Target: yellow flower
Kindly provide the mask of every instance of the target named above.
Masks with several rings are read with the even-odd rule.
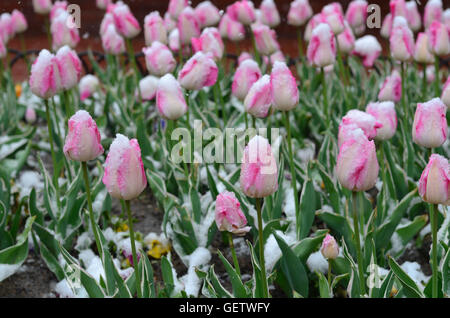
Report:
[[[116,232],[125,232],[129,230],[127,229],[129,229],[127,224],[125,223],[121,223],[123,224],[119,224],[117,228]]]
[[[21,84],[17,84],[15,85],[15,89],[16,97],[18,98],[20,97],[22,92],[22,88]]]
[[[171,248],[171,245],[169,244],[161,244],[163,243],[157,240],[152,240],[150,244],[150,248],[148,252],[146,253],[150,256],[156,259],[160,259],[161,257],[169,252]]]

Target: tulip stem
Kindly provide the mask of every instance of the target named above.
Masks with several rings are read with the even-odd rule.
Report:
[[[262,60],[260,56],[259,52],[257,48],[256,41],[254,34],[251,28],[252,27],[248,27],[248,30],[251,35],[253,46],[254,53],[256,62],[257,62],[260,68],[262,67]]]
[[[46,109],[46,117],[49,136],[49,140],[51,153],[53,169],[53,175],[55,188],[57,204],[58,210],[58,214],[60,211],[60,206],[59,187],[59,183],[57,174],[56,163],[57,163],[54,148],[53,134],[52,127],[50,112],[50,111],[48,103],[48,99],[44,99],[44,101]]]
[[[228,232],[228,238],[231,251],[234,264],[236,272],[240,277],[241,275],[239,264],[236,253],[233,241],[232,233]]]
[[[438,204],[431,204],[431,209],[430,218],[432,233],[432,298],[438,298],[438,276],[439,274],[438,269],[437,252],[437,248],[438,216]]]
[[[245,127],[246,131],[248,128],[248,121],[247,112],[244,111],[244,115]]]
[[[422,80],[422,100],[424,101],[426,100],[426,96],[427,80],[426,68],[426,64],[423,64],[423,68],[422,73],[423,71]]]
[[[258,220],[259,243],[259,255],[260,261],[261,275],[263,287],[263,295],[264,299],[269,297],[265,265],[264,251],[263,236],[263,232],[262,211],[263,199],[259,198],[256,198],[256,205]]]
[[[321,69],[322,87],[323,96],[324,102],[324,106],[323,111],[325,116],[326,124],[326,128],[328,129],[330,125],[330,118],[328,108],[327,85],[326,87],[326,85],[325,74],[323,66]]]
[[[88,175],[87,164],[86,162],[82,162],[82,167],[84,182],[85,182],[86,194],[88,206],[89,215],[91,223],[92,230],[94,235],[98,252],[102,259],[103,261],[103,251],[101,247],[99,234],[97,231],[96,223],[93,212],[91,195]]]
[[[133,223],[129,200],[125,200],[125,205],[127,212],[128,218],[130,238],[131,244],[133,263],[134,271],[135,269],[136,285],[138,298],[142,298],[141,291],[140,287],[141,285],[140,280],[139,267],[137,259],[136,248],[135,240],[135,236],[133,228]]]
[[[440,97],[440,78],[439,74],[440,66],[439,58],[436,54],[435,56],[435,91],[435,95],[436,97]]]
[[[328,280],[328,284],[330,288],[330,292],[332,295],[331,282],[331,262],[329,258],[328,261],[328,274],[327,278]]]
[[[298,192],[297,187],[297,183],[295,166],[293,158],[292,142],[291,129],[290,127],[289,112],[285,112],[284,116],[287,133],[287,140],[288,144],[289,156],[291,175],[291,182],[293,190],[295,207],[295,214],[298,218],[300,212],[299,211]]]
[[[23,54],[23,56],[27,66],[27,71],[30,72],[31,68],[30,62],[26,53],[27,53],[26,47],[25,40],[23,32],[21,34],[20,32],[20,37],[21,47]]]
[[[298,44],[298,48],[299,60],[302,61],[303,61],[304,57],[303,52],[303,39],[301,29],[301,27],[299,27],[297,28]]]
[[[365,293],[364,274],[362,253],[361,249],[360,236],[357,206],[357,199],[358,193],[353,191],[352,193],[353,213],[354,233],[357,252],[357,260],[359,273],[360,291],[362,294],[366,294]]]
[[[405,65],[404,62],[401,62],[401,85],[402,89],[401,96],[401,101],[403,109],[406,122],[408,122],[409,117],[409,111],[407,107],[406,100],[406,94],[405,90],[407,77],[406,79]]]

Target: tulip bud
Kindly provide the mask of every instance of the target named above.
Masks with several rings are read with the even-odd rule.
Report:
[[[406,2],[406,16],[408,23],[409,26],[412,31],[417,32],[421,27],[421,16],[418,10],[417,5],[415,0],[410,0],[412,1]]]
[[[414,55],[414,36],[412,32],[408,27],[407,22],[405,18],[400,16],[396,16],[394,20],[392,29],[390,37],[390,43],[391,55],[395,60],[405,62],[411,60]]]
[[[291,2],[290,7],[288,14],[288,24],[295,26],[300,26],[304,25],[313,14],[313,12],[308,0],[295,0]]]
[[[182,11],[187,7],[188,7],[189,3],[188,0],[170,0],[168,8],[168,12],[170,15],[172,19],[177,20]]]
[[[172,30],[176,29],[176,21],[173,20],[170,15],[169,12],[166,12],[164,16],[164,24],[167,31],[169,34]]]
[[[167,32],[165,27],[164,22],[160,15],[158,11],[154,11],[146,16],[144,20],[144,26],[145,42],[147,46],[150,46],[153,42],[157,41],[164,44],[167,44]]]
[[[100,141],[101,140],[98,128],[95,122],[91,117],[89,113],[83,110],[79,110],[76,114],[71,117],[68,122],[69,130],[65,142],[63,150],[66,157],[72,160],[83,162],[89,161],[94,159],[103,153],[104,151]]]
[[[365,29],[367,16],[367,9],[368,5],[367,1],[363,0],[353,0],[349,5],[347,9],[345,17],[349,25],[358,36],[363,33]],[[358,31],[358,33],[355,32]]]
[[[312,32],[319,24],[324,23],[326,24],[327,23],[324,18],[324,15],[323,15],[319,13],[319,14],[314,15],[308,22],[305,29],[304,36],[305,41],[309,42],[311,39]]]
[[[25,119],[28,124],[34,124],[36,122],[37,118],[36,113],[34,109],[35,108],[29,107],[26,110],[25,115]]]
[[[59,93],[61,89],[61,80],[58,68],[56,61],[55,56],[45,49],[40,52],[31,69],[31,73],[29,83],[32,92],[36,95],[42,98],[46,99],[51,97]]]
[[[160,79],[154,76],[150,75],[149,75],[140,80],[139,85],[140,95],[143,101],[147,101],[151,100],[155,98],[159,80]]]
[[[112,4],[112,0],[96,0],[96,5],[99,9],[106,10],[109,5]]]
[[[329,260],[330,259],[335,259],[338,257],[339,253],[339,246],[338,246],[336,241],[332,235],[327,234],[322,243],[321,250],[321,252],[324,258]]]
[[[393,19],[398,16],[406,17],[406,5],[404,0],[390,0],[390,12],[393,18]]]
[[[238,60],[238,66],[239,66],[246,60],[252,60],[253,58],[253,57],[250,53],[246,52],[243,52],[239,55]]]
[[[242,236],[249,232],[251,228],[245,225],[247,224],[247,220],[240,207],[240,203],[233,192],[225,191],[217,196],[216,200],[215,215],[215,220],[219,231],[226,231],[237,235]]]
[[[180,42],[178,29],[173,29],[169,34],[169,39],[168,37],[169,45],[170,49],[174,52],[178,52],[180,49]]]
[[[122,36],[119,35],[116,30],[114,25],[110,24],[107,28],[105,33],[101,33],[102,45],[105,52],[105,53],[115,55],[119,55],[125,52],[126,51],[125,42]]]
[[[68,5],[67,1],[56,1],[52,6],[49,17],[50,17],[50,21],[53,22],[54,19],[62,12],[68,11],[67,10]]]
[[[257,135],[252,138],[244,150],[243,159],[240,176],[240,185],[241,189],[246,196],[253,198],[263,198],[272,194],[278,189],[278,170],[276,160],[272,152],[271,146],[266,138]]]
[[[8,13],[2,13],[0,16],[0,41],[2,41],[6,44],[14,35],[13,23],[11,15]]]
[[[266,56],[270,55],[278,50],[279,50],[279,45],[276,39],[276,35],[275,31],[271,29],[267,26],[262,24],[253,24],[251,27],[254,34],[256,45],[257,50],[262,54]]]
[[[249,25],[255,22],[256,18],[254,6],[252,2],[250,1],[244,0],[240,0],[242,1],[237,1],[231,5],[227,7],[227,13],[230,17],[232,19],[236,21],[238,21],[245,25]]]
[[[272,98],[270,86],[270,75],[265,75],[262,77],[252,85],[247,95],[244,100],[244,105],[245,111],[249,113],[255,117],[261,118],[265,118],[268,114],[269,109],[272,103]]]
[[[232,85],[232,94],[240,100],[244,100],[253,84],[260,79],[262,75],[258,65],[254,60],[252,60],[250,55],[250,59],[245,60],[240,63],[234,75]]]
[[[276,6],[273,0],[263,0],[260,7],[261,13],[261,22],[266,25],[272,28],[277,27],[280,23],[280,16]]]
[[[218,68],[215,62],[208,56],[201,52],[198,52],[188,60],[179,73],[178,79],[182,87],[188,90],[200,90],[204,87],[212,86],[216,83],[218,74]]]
[[[426,67],[426,79],[428,84],[434,83],[436,75],[435,72],[435,67],[432,65],[430,65]],[[421,76],[422,78],[424,77],[422,76]]]
[[[348,112],[343,118],[339,126],[338,141],[338,147],[340,148],[344,142],[349,138],[346,137],[354,137],[350,130],[354,130],[358,128],[362,130],[365,135],[367,139],[374,139],[377,135],[378,130],[383,126],[373,115],[369,114],[369,113],[354,109]]]
[[[25,16],[19,11],[15,9],[14,9],[11,15],[11,20],[13,32],[17,34],[21,33],[27,30],[28,26]]]
[[[430,52],[428,48],[428,36],[425,32],[420,32],[418,35],[415,46],[415,49],[414,58],[416,62],[424,64],[431,64],[434,62],[434,58],[432,54]]]
[[[400,75],[397,70],[394,70],[391,75],[386,78],[381,87],[380,91],[378,95],[378,99],[381,101],[392,101],[396,103],[400,101],[402,92],[402,79]]]
[[[198,38],[193,38],[191,43],[194,51],[197,52],[201,51],[206,54],[211,56],[214,60],[218,61],[222,58],[224,51],[224,44],[222,40],[221,36],[217,28],[209,27],[211,28],[205,28],[202,32],[201,36]]]
[[[447,28],[442,23],[438,21],[433,21],[427,31],[428,39],[428,47],[431,53],[441,57],[446,55],[450,53],[450,37]]]
[[[62,46],[57,52],[55,58],[58,68],[61,80],[61,84],[63,89],[68,90],[76,86],[81,76],[82,66],[81,61],[78,56],[76,52],[72,50],[67,46]]]
[[[38,14],[40,14],[44,15],[50,13],[52,7],[52,3],[51,0],[33,0],[32,2],[34,11]]]
[[[278,51],[274,53],[270,56],[270,64],[273,65],[276,63],[274,62],[281,62],[286,63],[286,59],[282,52],[280,51]]]
[[[245,36],[245,30],[244,25],[239,22],[232,19],[230,17],[228,14],[224,14],[219,24],[219,31],[222,37],[223,38],[227,38],[231,41],[236,42],[243,40]]]
[[[275,62],[273,66],[270,78],[270,82],[272,94],[272,100],[274,109],[277,109],[283,111],[288,111],[294,108],[298,105],[299,99],[299,92],[295,78],[292,74],[290,70],[285,63],[281,62]]]
[[[78,28],[72,28],[67,25],[67,22],[70,17],[67,11],[62,11],[58,11],[57,16],[52,20],[50,28],[52,36],[52,41],[53,41],[52,45],[54,50],[56,50],[66,45],[67,45],[71,48],[73,48],[77,45],[80,40]]]
[[[112,25],[115,29],[114,23],[114,19],[111,13],[106,13],[103,18],[100,25],[100,36],[102,36],[103,37],[105,33],[106,33],[109,26]]]
[[[119,2],[113,7],[111,12],[113,16],[116,29],[119,34],[128,39],[134,38],[140,33],[141,29],[139,24],[127,5],[121,2]]]
[[[442,204],[447,206],[450,205],[450,166],[447,158],[437,154],[432,154],[427,165],[420,178],[419,183],[419,193],[424,201],[433,204]]]
[[[441,21],[442,19],[443,8],[442,1],[440,0],[429,0],[425,6],[424,13],[424,26],[426,30],[434,21]]]
[[[352,53],[356,55],[363,59],[363,65],[366,67],[372,67],[375,61],[381,53],[382,49],[381,45],[375,37],[371,35],[367,35],[360,38],[355,41],[355,47]]]
[[[338,2],[334,2],[332,3],[327,5],[323,7],[321,12],[325,21],[330,25],[331,29],[335,35],[337,35],[344,31],[345,26],[344,25],[344,16],[342,7],[340,3]]]
[[[440,146],[447,140],[447,126],[446,113],[447,107],[439,98],[435,98],[425,103],[418,103],[415,114],[412,132],[413,140],[418,145],[428,148],[435,148]]]
[[[167,46],[155,40],[150,47],[143,48],[143,52],[145,55],[145,59],[147,68],[150,74],[158,76],[162,76],[168,73],[170,73],[175,69],[176,63],[172,53]]]
[[[89,74],[81,78],[79,85],[80,97],[81,101],[83,101],[88,98],[98,89],[99,85],[99,81],[97,77],[93,75]]]
[[[392,20],[392,16],[390,13],[386,15],[383,21],[382,26],[380,32],[381,36],[385,38],[389,38],[391,33],[393,18]]]
[[[168,73],[162,77],[159,81],[156,94],[156,102],[157,108],[160,114],[163,118],[171,120],[175,120],[181,117],[185,114],[187,110],[187,106],[182,89],[178,81],[174,78],[172,74]]]
[[[353,51],[355,44],[355,38],[353,34],[353,32],[349,25],[345,21],[345,28],[343,32],[337,36],[338,42],[338,47],[341,53],[345,54],[349,54]]]
[[[397,126],[397,117],[394,103],[390,101],[385,102],[377,102],[369,103],[366,108],[366,112],[374,117],[381,125],[381,127],[377,129],[376,140],[386,140],[391,138],[395,134]]]
[[[129,200],[136,198],[140,195],[147,185],[147,181],[141,156],[141,150],[136,139],[129,140],[128,138],[121,134],[117,134],[110,147],[109,152],[104,165],[105,169],[104,175],[102,180],[111,196],[118,199]]]
[[[375,184],[378,176],[379,168],[374,141],[369,141],[364,133],[361,129],[355,129],[339,148],[339,152],[337,160],[336,169],[337,177],[342,186],[352,191],[365,191],[371,189]]]
[[[201,28],[214,26],[218,24],[220,20],[221,16],[218,9],[209,1],[204,1],[200,3],[199,3],[195,9],[195,13],[199,22]]]
[[[441,99],[447,107],[448,108],[450,108],[450,76],[449,76],[446,81],[443,87],[443,89]]]
[[[336,43],[334,35],[329,25],[324,23],[322,23],[313,29],[311,36],[311,39],[308,46],[307,53],[307,57],[310,63],[315,66],[322,68],[331,64],[334,64],[336,55]]]

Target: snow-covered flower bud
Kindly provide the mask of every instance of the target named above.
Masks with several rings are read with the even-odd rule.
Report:
[[[272,94],[272,98],[273,108],[279,110],[284,111],[288,111],[294,108],[298,105],[299,99],[299,92],[295,78],[286,64],[282,62],[275,62],[272,68],[270,79],[271,88]]]
[[[264,75],[252,85],[247,95],[244,100],[244,105],[245,111],[255,117],[261,118],[265,118],[268,114],[269,109],[272,103],[272,98],[270,86],[270,75]]]
[[[220,12],[219,11],[217,7],[209,1],[204,1],[200,3],[199,3],[195,9],[195,13],[199,22],[201,28],[216,26],[219,22],[221,18]]]
[[[375,61],[379,56],[382,50],[382,48],[375,36],[369,35],[365,35],[355,41],[355,47],[352,54],[359,56],[364,60],[362,62],[365,67],[372,67]]]
[[[412,31],[416,32],[420,29],[422,25],[421,20],[421,16],[418,10],[416,1],[415,0],[411,0],[411,1],[406,2],[406,16],[408,23],[409,26]]]
[[[336,43],[335,39],[334,34],[329,25],[324,23],[322,23],[313,29],[311,36],[311,39],[308,45],[307,54],[308,61],[314,66],[322,68],[331,64],[334,64],[336,56]]]
[[[399,61],[404,62],[408,61],[412,59],[414,55],[414,36],[412,32],[409,28],[407,22],[405,18],[401,16],[394,17],[393,27],[390,36],[390,45],[391,55],[395,60]]]
[[[143,52],[145,56],[146,65],[149,72],[151,74],[159,77],[171,72],[175,69],[176,63],[172,53],[167,46],[157,41],[152,43],[150,47],[143,48]]]
[[[422,174],[419,181],[419,193],[424,201],[433,204],[442,204],[447,206],[450,205],[450,166],[447,158],[437,154],[432,154],[427,165]]]
[[[428,36],[425,32],[420,32],[417,37],[416,43],[415,45],[414,60],[419,63],[426,64],[431,64],[434,62],[434,58],[432,54],[430,52],[428,48]]]
[[[60,92],[62,88],[61,84],[61,80],[57,63],[54,55],[49,52],[49,51],[45,49],[40,52],[31,69],[31,73],[29,81],[32,93],[38,96],[45,99],[52,97]]]
[[[33,0],[32,2],[35,13],[43,15],[51,13],[50,12],[52,7],[52,3],[51,0]]]
[[[201,90],[202,88],[212,86],[216,83],[218,75],[218,68],[214,60],[205,54],[201,52],[196,52],[186,63],[180,71],[178,76],[178,80],[183,88],[190,90]]]
[[[88,74],[81,78],[80,83],[79,81],[80,100],[83,101],[88,98],[92,96],[92,95],[99,87],[100,83],[97,77],[91,74]]]
[[[188,0],[170,0],[167,13],[168,12],[173,20],[177,20],[179,17],[179,16],[184,9],[189,6],[189,4]]]
[[[396,103],[400,101],[402,92],[402,79],[400,75],[397,70],[394,70],[391,75],[386,78],[381,86],[378,96],[379,101],[392,101]]]
[[[349,138],[346,137],[353,137],[349,130],[353,130],[357,128],[361,129],[365,135],[369,140],[374,139],[377,135],[378,129],[382,128],[382,124],[372,115],[366,112],[360,111],[361,110],[352,109],[343,117],[341,122],[339,126],[338,139],[338,147],[340,148],[344,142]]]
[[[223,56],[224,50],[224,44],[222,40],[221,36],[217,28],[212,27],[208,27],[203,30],[201,36],[198,38],[192,38],[192,47],[195,52],[201,51],[206,54],[209,54],[216,61],[220,60]]]
[[[428,148],[436,148],[442,145],[447,140],[447,129],[448,129],[446,117],[446,112],[447,108],[440,98],[436,98],[424,103],[418,103],[415,114],[412,130],[413,141],[419,145]]]
[[[240,207],[240,203],[233,192],[225,191],[217,196],[216,200],[215,213],[215,221],[219,231],[225,231],[241,236],[246,234],[251,228],[248,226],[246,226],[247,220],[245,216]]]
[[[335,259],[338,257],[339,253],[339,247],[336,241],[332,235],[327,234],[324,239],[322,243],[321,250],[321,252],[324,258],[329,260],[331,259]]]
[[[127,5],[121,2],[117,2],[119,3],[115,4],[111,11],[112,15],[113,15],[115,27],[119,34],[128,39],[134,38],[140,33],[141,29],[139,23],[134,16]]]
[[[52,36],[52,45],[54,50],[56,50],[66,45],[67,45],[71,48],[75,48],[80,40],[78,28],[72,28],[67,25],[67,22],[70,17],[67,11],[58,11],[58,13],[52,21],[50,28]]]
[[[268,27],[267,25],[259,24],[252,24],[251,28],[254,35],[257,50],[262,54],[266,56],[270,55],[275,52],[279,50],[279,45],[276,39],[276,32]]]
[[[187,111],[187,106],[183,92],[181,87],[179,83],[172,74],[168,73],[159,79],[156,95],[156,104],[159,114],[165,119],[174,120],[178,119],[184,115]]]
[[[28,26],[27,21],[25,17],[22,12],[18,11],[19,10],[14,9],[11,15],[11,19],[12,27],[14,33],[17,34],[21,33],[27,30]]]
[[[323,7],[321,12],[325,21],[330,25],[331,29],[335,35],[337,35],[344,31],[345,26],[344,25],[344,16],[342,7],[340,3],[338,2],[333,2]]]
[[[145,42],[147,46],[150,46],[153,42],[157,41],[164,44],[167,44],[167,31],[164,24],[164,20],[161,17],[158,11],[154,11],[147,15],[144,20],[144,28]]]
[[[200,36],[200,26],[194,11],[191,7],[186,7],[181,13],[178,20],[177,27],[179,32],[180,42],[183,45],[190,44],[192,38],[196,38]]]
[[[345,21],[345,28],[343,32],[337,36],[338,42],[338,48],[342,54],[349,54],[353,51],[355,44],[355,38],[352,30],[349,25]]]
[[[441,0],[429,0],[425,6],[424,13],[424,26],[426,30],[434,21],[439,21],[439,23],[442,19],[443,9],[443,5]]]
[[[245,36],[245,29],[243,24],[238,21],[233,20],[228,14],[224,14],[219,24],[219,31],[222,37],[223,38],[227,38],[231,41],[236,42],[243,40]]]
[[[391,100],[386,102],[373,102],[368,104],[366,108],[366,112],[374,117],[381,125],[381,127],[377,129],[376,140],[386,140],[391,138],[395,134],[397,127],[397,117],[394,104]]]
[[[432,22],[427,31],[428,39],[428,47],[430,52],[440,57],[445,56],[450,53],[450,36],[448,30],[444,24],[439,21],[435,20],[436,21]]]
[[[119,55],[125,52],[126,51],[125,42],[124,38],[120,35],[118,34],[114,25],[112,24],[111,24],[107,26],[106,32],[102,33],[101,34],[102,45],[105,52],[105,53],[115,55]]]
[[[159,80],[160,79],[156,77],[151,75],[148,75],[140,80],[139,85],[139,90],[140,90],[137,95],[141,94],[140,95],[143,101],[147,101],[151,100],[155,98]]]
[[[252,2],[250,1],[244,0],[240,0],[242,1],[237,1],[235,2],[231,5],[227,7],[227,13],[231,18],[232,19],[240,22],[245,25],[249,25],[255,22],[256,18],[254,6]]]
[[[250,56],[249,59],[245,59],[244,61],[240,62],[238,67],[234,75],[232,85],[232,94],[240,100],[244,100],[253,84],[260,79],[262,75],[258,65]]]
[[[277,27],[280,23],[280,16],[276,6],[274,0],[263,0],[260,6],[261,14],[261,22],[266,25],[267,25],[272,28]]]
[[[363,33],[365,29],[367,16],[367,9],[368,5],[367,1],[363,0],[352,0],[349,5],[346,12],[345,17],[349,25],[358,36]]]
[[[68,90],[76,86],[81,77],[82,65],[81,61],[75,51],[71,49],[67,46],[62,46],[57,52],[55,58],[58,68],[61,80],[61,84],[63,89]]]

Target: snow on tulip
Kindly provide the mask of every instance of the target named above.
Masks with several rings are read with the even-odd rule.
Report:
[[[307,22],[311,17],[313,14],[313,12],[308,0],[295,0],[291,2],[287,17],[288,23],[289,24],[295,26],[301,26],[307,23]]]
[[[209,1],[203,1],[197,5],[195,9],[195,13],[199,22],[201,28],[216,26],[219,22],[221,18],[221,16],[219,10]]]
[[[446,117],[446,112],[447,108],[440,98],[436,98],[424,103],[418,103],[416,109],[412,131],[412,137],[414,142],[422,147],[431,148],[435,148],[441,146],[447,139],[447,129],[448,129]]]
[[[139,85],[139,92],[141,97],[143,101],[148,101],[152,100],[156,97],[157,87],[158,89],[159,78],[156,77],[151,75],[148,75],[140,80]]]
[[[268,114],[269,109],[272,104],[272,98],[270,86],[270,75],[264,75],[253,84],[244,100],[244,105],[245,111],[255,117],[260,118],[265,118]]]
[[[202,51],[203,53],[208,54],[216,61],[220,60],[223,56],[224,50],[224,44],[221,37],[220,33],[218,29],[213,27],[208,27],[203,30],[201,36],[198,38],[193,38],[191,43],[193,48],[194,52]]]
[[[205,87],[213,86],[216,83],[218,75],[218,68],[216,64],[213,59],[201,52],[197,52],[187,61],[179,73],[178,80],[183,88],[190,90],[199,90]]]
[[[197,38],[200,34],[200,26],[198,21],[194,10],[190,7],[186,7],[179,16],[177,26],[179,34],[180,42],[183,46],[184,45],[190,44],[192,38]]]
[[[89,74],[81,78],[79,85],[80,97],[81,101],[83,101],[88,98],[92,96],[93,94],[99,87],[100,82],[96,76]]]
[[[270,77],[270,86],[271,90],[273,107],[278,110],[284,111],[288,111],[294,108],[298,105],[299,99],[299,92],[295,78],[285,63],[281,62],[275,62],[273,66],[272,71]]]
[[[31,69],[31,73],[29,81],[30,87],[32,92],[36,95],[44,99],[52,97],[60,92],[62,88],[61,78],[56,58],[54,55],[45,49],[40,52]]]
[[[390,45],[391,55],[395,60],[399,61],[404,62],[408,61],[412,59],[414,55],[414,36],[412,32],[409,28],[407,22],[405,18],[401,16],[394,17],[394,20],[392,30],[390,36]]]
[[[402,94],[402,79],[400,75],[397,70],[394,70],[390,76],[386,77],[381,87],[377,98],[381,101],[392,101],[396,103],[400,101]]]
[[[187,106],[182,89],[180,85],[171,73],[165,75],[159,80],[157,89],[156,94],[156,105],[159,113],[163,118],[171,120],[175,120],[183,116],[187,111]]]
[[[277,27],[280,23],[280,16],[275,3],[274,0],[263,0],[261,3],[260,7],[261,13],[261,22],[266,25],[272,28]]]
[[[225,231],[241,236],[246,234],[251,228],[248,226],[246,226],[247,222],[246,218],[241,209],[240,204],[233,192],[226,191],[219,194],[216,199],[215,214],[215,221],[219,231]]]
[[[375,36],[369,35],[365,35],[355,41],[355,47],[352,54],[359,56],[363,59],[363,65],[366,67],[373,67],[374,62],[379,56],[382,50],[382,48]]]
[[[141,28],[138,22],[127,5],[121,2],[117,2],[111,9],[111,13],[113,17],[115,26],[119,34],[128,39],[136,37],[140,32]]]
[[[437,154],[432,154],[425,169],[422,174],[419,181],[419,193],[423,200],[432,204],[437,204],[450,205],[450,166],[447,158]]]
[[[143,52],[145,56],[146,65],[148,70],[150,74],[161,77],[162,76],[173,71],[176,65],[176,62],[174,58],[172,53],[167,46],[157,41],[152,43],[150,47],[143,48]]]
[[[167,44],[167,31],[165,27],[164,22],[160,15],[158,11],[154,11],[147,15],[144,20],[144,26],[145,42],[147,46],[150,46],[153,42],[157,41],[164,44]]]
[[[368,5],[367,1],[363,0],[354,0],[350,2],[345,15],[345,18],[355,34],[359,36],[359,35],[363,33],[365,29],[367,16],[367,9]]]
[[[396,131],[397,127],[397,117],[394,103],[391,101],[387,101],[385,102],[373,102],[368,104],[366,108],[366,113],[371,115],[380,123],[381,127],[377,128],[377,132],[375,138],[377,140],[387,140],[393,137]]]
[[[336,41],[332,30],[328,24],[322,23],[312,30],[311,38],[308,46],[307,53],[307,58],[311,64],[322,68],[332,64],[334,64],[336,56]]]
[[[238,67],[234,75],[232,85],[232,94],[240,100],[244,100],[253,84],[260,79],[262,75],[258,65],[249,55],[249,58],[244,60],[240,62]]]
[[[257,50],[263,55],[268,56],[275,52],[279,50],[279,45],[276,39],[276,34],[274,30],[270,29],[267,25],[259,24],[252,24],[251,28],[254,35]]]

